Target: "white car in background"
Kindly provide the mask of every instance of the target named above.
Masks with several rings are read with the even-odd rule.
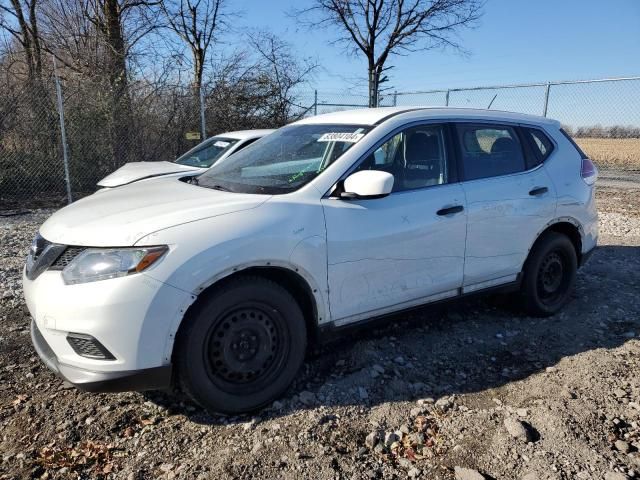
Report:
[[[188,174],[195,175],[200,174],[215,163],[221,161],[236,152],[244,148],[262,137],[276,131],[271,129],[255,129],[229,132],[211,137],[191,149],[174,161],[142,162],[130,162],[121,167],[98,182],[97,186],[103,188],[111,188],[125,185],[145,179],[172,174]]]
[[[529,315],[555,315],[571,298],[577,270],[596,248],[598,231],[595,195],[596,168],[554,119],[494,111],[444,108],[382,108],[340,112],[304,119],[280,129],[194,178],[157,178],[89,196],[58,211],[42,225],[32,245],[23,275],[24,295],[33,319],[30,333],[38,354],[51,369],[82,389],[92,391],[142,390],[167,387],[175,382],[205,408],[231,413],[251,411],[271,403],[289,387],[303,362],[308,342],[378,317],[413,307],[497,288],[516,292]]]

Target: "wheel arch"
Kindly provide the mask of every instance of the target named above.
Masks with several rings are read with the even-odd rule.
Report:
[[[544,235],[548,232],[554,232],[562,234],[568,237],[574,247],[579,266],[581,264],[582,254],[582,248],[584,232],[580,223],[575,219],[571,217],[563,217],[554,220],[545,225],[537,235],[534,241],[531,245],[527,253],[527,257],[523,265],[523,269],[531,253]]]
[[[196,311],[207,296],[226,283],[239,277],[252,276],[257,276],[268,279],[286,288],[294,297],[302,310],[306,325],[309,344],[313,344],[317,339],[319,325],[325,318],[325,307],[322,302],[322,296],[318,287],[314,285],[308,274],[299,267],[279,262],[266,262],[259,264],[250,264],[232,268],[214,277],[197,289],[197,295],[193,296],[193,301],[171,328],[165,351],[165,357],[169,359],[173,358],[175,342],[176,338],[185,319]]]

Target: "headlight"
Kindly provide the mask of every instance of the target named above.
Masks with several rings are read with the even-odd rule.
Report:
[[[143,271],[160,259],[168,249],[165,245],[156,247],[111,249],[103,249],[93,248],[85,250],[74,258],[62,271],[62,276],[65,284],[78,284],[119,277]]]

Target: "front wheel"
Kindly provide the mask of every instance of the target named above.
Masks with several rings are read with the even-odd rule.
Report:
[[[536,243],[525,264],[522,291],[525,306],[528,313],[535,316],[549,316],[555,314],[568,302],[575,283],[577,267],[577,256],[573,245],[567,236],[558,233],[548,232]]]
[[[175,357],[178,379],[183,391],[208,410],[232,414],[244,413],[258,409],[270,403],[283,393],[292,382],[304,360],[307,338],[304,317],[298,304],[289,292],[278,284],[260,277],[241,277],[228,282],[208,296],[185,321],[179,332]]]

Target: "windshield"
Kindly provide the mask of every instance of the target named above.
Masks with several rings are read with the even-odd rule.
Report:
[[[174,163],[189,166],[204,168],[208,168],[216,162],[221,156],[235,145],[239,140],[221,137],[212,137],[193,148],[178,158]]]
[[[365,135],[370,128],[357,125],[312,125],[295,125],[284,127],[265,137],[258,143],[250,146],[231,156],[225,161],[215,165],[197,178],[200,186],[241,193],[283,194],[296,190],[306,184],[318,175]]]

